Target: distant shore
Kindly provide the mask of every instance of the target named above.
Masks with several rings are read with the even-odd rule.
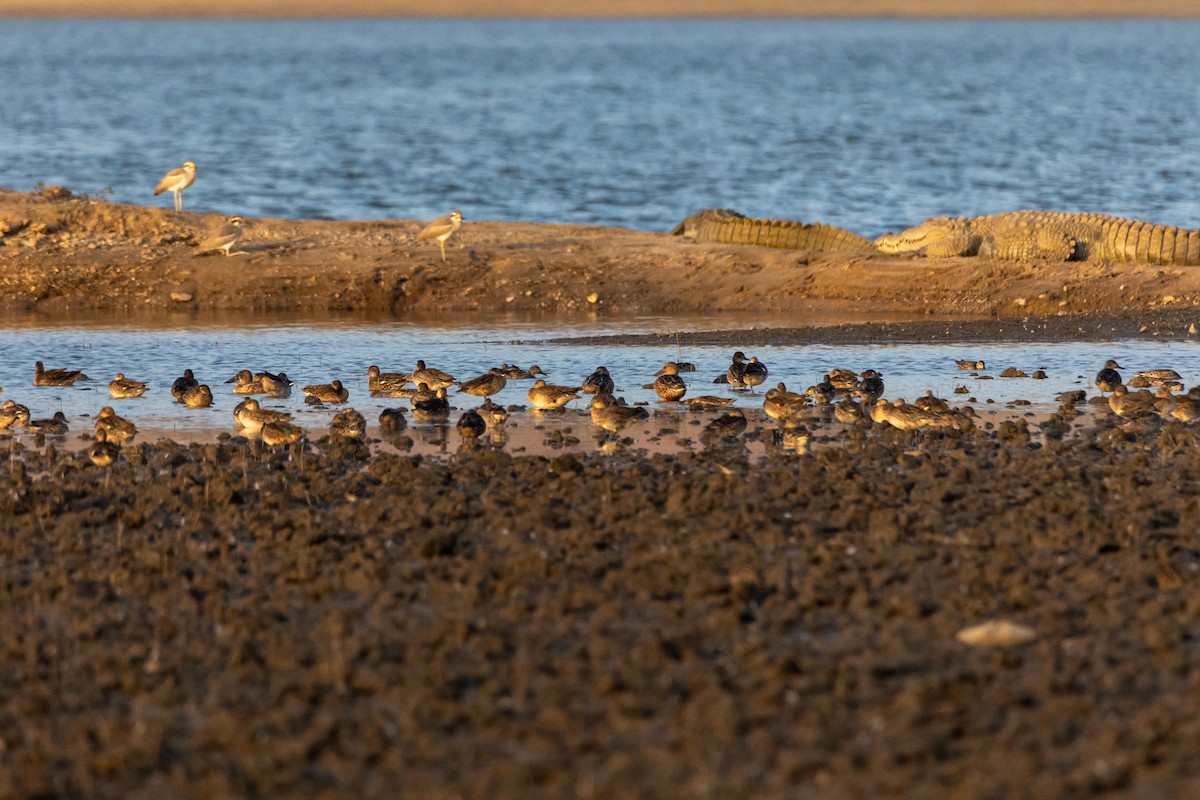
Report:
[[[1200,6],[1189,0],[1143,0],[1135,5],[1122,0],[1064,0],[1051,4],[1036,0],[598,0],[583,5],[572,0],[482,0],[469,4],[431,4],[414,0],[235,0],[208,3],[203,0],[112,0],[103,4],[90,0],[0,0],[0,18],[350,18],[354,17],[563,18],[767,17],[1026,18],[1200,18]]]

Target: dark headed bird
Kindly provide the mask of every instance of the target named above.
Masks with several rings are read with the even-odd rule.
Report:
[[[1109,360],[1105,363],[1104,368],[1097,373],[1095,380],[1095,384],[1102,394],[1106,392],[1114,392],[1117,386],[1123,383],[1121,375],[1117,370],[1122,369],[1116,360]]]

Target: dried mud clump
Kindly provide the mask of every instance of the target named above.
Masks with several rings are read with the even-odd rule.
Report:
[[[1034,785],[1046,796],[1082,799],[1120,790],[1137,797],[1194,787],[1200,713],[1194,666],[1200,453],[1178,423],[1140,437],[1113,428],[1029,447],[1029,429],[995,433],[863,432],[805,455],[775,453],[753,461],[725,447],[720,454],[519,456],[482,447],[439,462],[337,442],[272,449],[236,437],[212,444],[127,446],[118,464],[99,469],[78,453],[13,445],[0,502],[2,537],[0,796],[382,796],[511,798],[612,797],[1021,797]],[[1032,633],[999,647],[970,647],[955,635],[991,620],[1005,620]]]

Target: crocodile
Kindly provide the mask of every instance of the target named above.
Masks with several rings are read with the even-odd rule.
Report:
[[[1116,261],[1172,265],[1200,265],[1200,230],[1181,228],[1099,214],[1024,210],[994,215],[969,218],[935,218],[897,234],[885,234],[874,242],[882,253],[908,253],[933,257],[976,256],[1009,260]]]
[[[671,233],[702,242],[754,245],[785,249],[821,252],[844,252],[875,253],[875,246],[866,238],[847,230],[826,224],[783,220],[750,218],[729,209],[711,208],[689,216],[672,229]]]

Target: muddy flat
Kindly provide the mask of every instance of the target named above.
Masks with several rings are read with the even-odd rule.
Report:
[[[539,427],[534,411],[513,413],[510,430],[471,440],[450,427],[383,434],[372,419],[369,440],[335,439],[313,425],[305,441],[277,447],[227,432],[176,442],[146,436],[122,447],[109,467],[91,463],[91,431],[49,438],[18,427],[0,433],[7,457],[0,503],[0,687],[0,797],[54,797],[773,798],[1186,798],[1200,793],[1200,702],[1195,668],[1200,606],[1200,429],[1167,406],[1119,417],[1087,379],[1084,402],[982,411],[969,424],[914,430],[837,418],[830,406],[809,407],[786,428],[748,405],[744,418],[659,412],[619,435],[602,432],[580,411],[565,425]],[[1193,339],[1199,269],[1129,265],[823,255],[691,243],[666,234],[581,226],[467,221],[442,261],[436,243],[414,239],[423,222],[248,220],[242,256],[200,255],[198,246],[220,219],[52,193],[0,193],[0,309],[62,320],[77,312],[345,312],[544,311],[565,315],[750,313],[795,314],[796,327],[678,333],[671,340],[703,342],[1038,340],[1127,337]],[[804,316],[866,307],[909,316],[907,322],[807,329]]]
[[[248,440],[126,446],[120,463],[103,469],[55,445],[13,446],[2,510],[4,576],[0,792],[9,796],[397,796],[443,798],[679,797],[1027,797],[1030,786],[1058,798],[1188,796],[1197,785],[1198,703],[1193,670],[1200,557],[1194,545],[1200,464],[1195,430],[1177,423],[1140,430],[1106,422],[1063,440],[1033,446],[1023,424],[961,436],[873,429],[805,453],[775,449],[752,459],[736,440],[695,453],[649,455],[631,451],[532,457],[471,445],[444,461],[331,442],[271,450]]]

